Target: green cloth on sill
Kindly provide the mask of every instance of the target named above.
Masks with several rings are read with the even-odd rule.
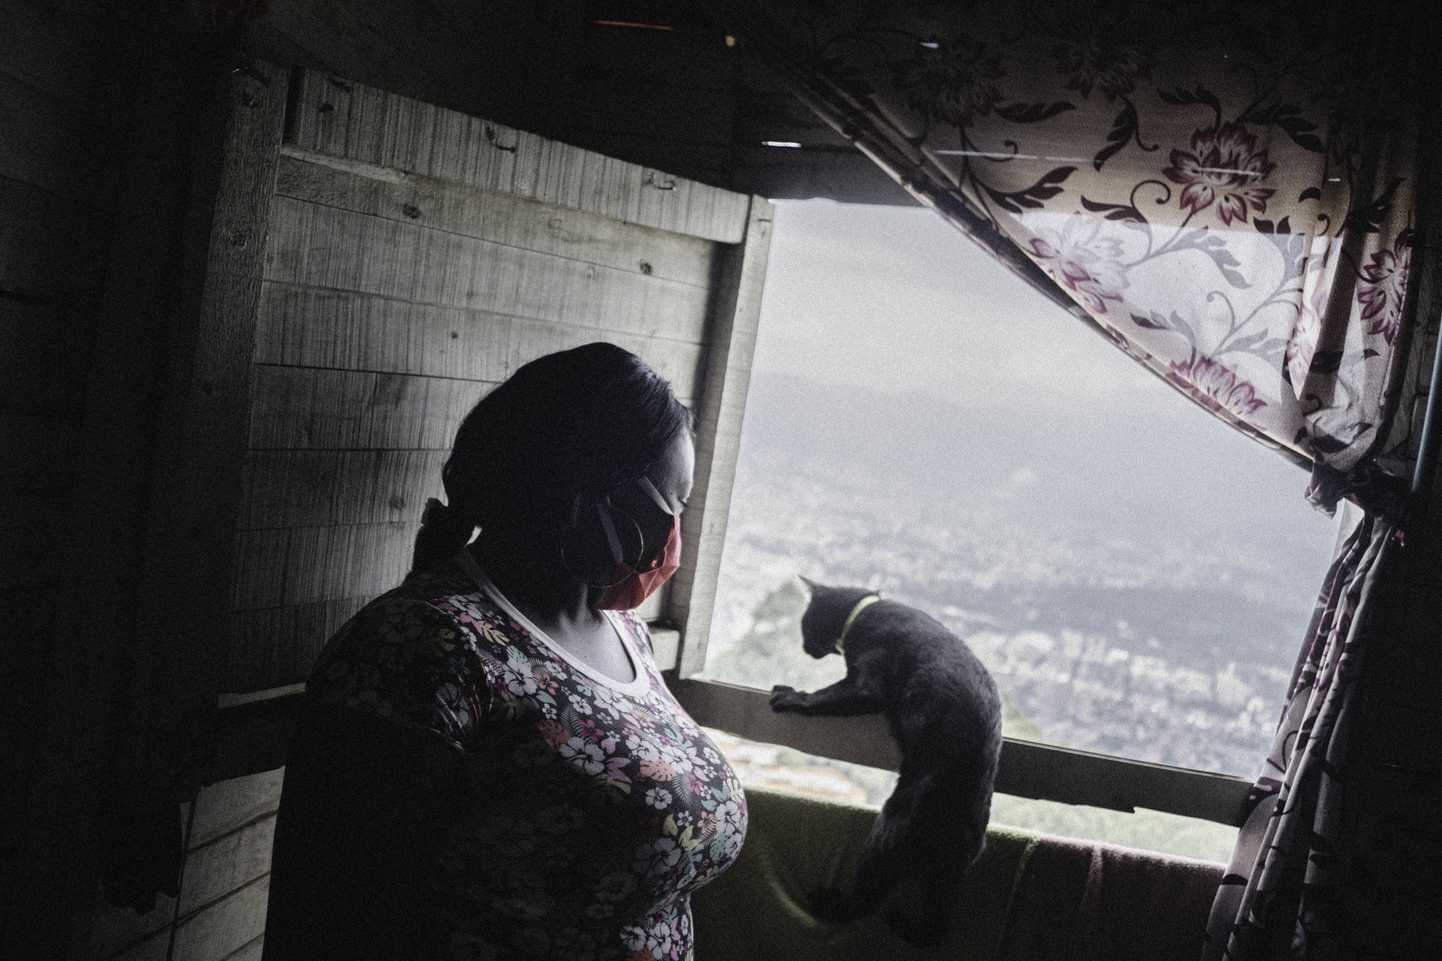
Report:
[[[811,890],[822,887],[848,888],[861,850],[876,817],[875,809],[834,803],[761,788],[748,788],[749,827],[741,856],[722,876],[692,894],[696,961],[887,961],[891,959],[954,959],[958,961],[994,961],[999,952],[1013,895],[1039,836],[1009,828],[990,827],[984,852],[969,873],[953,913],[950,933],[944,945],[926,949],[915,948],[895,936],[879,912],[849,925],[831,925],[814,919],[804,907]]]

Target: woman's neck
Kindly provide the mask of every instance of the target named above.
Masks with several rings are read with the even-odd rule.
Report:
[[[558,564],[523,556],[481,536],[468,548],[478,564],[496,586],[519,611],[546,633],[557,636],[591,628],[601,621],[601,616],[589,606],[587,587]]]
[[[600,673],[621,682],[629,682],[635,678],[637,669],[619,636],[604,615],[590,607],[587,586],[568,572],[558,561],[539,561],[518,551],[507,552],[498,542],[479,539],[470,549],[477,563],[520,614],[570,655]]]

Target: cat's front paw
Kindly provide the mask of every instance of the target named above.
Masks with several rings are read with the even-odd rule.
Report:
[[[853,920],[854,911],[846,894],[836,889],[817,889],[811,893],[808,899],[808,908],[811,914],[819,920],[830,923],[842,923]]]
[[[785,685],[775,685],[772,690],[769,701],[770,706],[773,711],[782,711],[795,710],[805,694]]]

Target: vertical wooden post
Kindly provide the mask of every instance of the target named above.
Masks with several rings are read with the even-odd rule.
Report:
[[[132,787],[141,805],[163,805],[194,792],[203,778],[218,692],[225,618],[230,606],[234,546],[251,401],[252,362],[270,214],[287,102],[288,72],[258,62],[233,71],[225,98],[228,108],[219,171],[203,256],[191,263],[180,328],[177,332],[159,442],[146,567],[140,598],[140,657],[128,707],[140,717]],[[196,218],[199,230],[206,226],[203,209]]]
[[[754,351],[775,207],[763,197],[752,196],[744,239],[720,256],[703,358],[697,404],[698,418],[695,489],[682,523],[683,558],[669,602],[670,616],[682,628],[676,674],[682,679],[698,673],[704,665]]]

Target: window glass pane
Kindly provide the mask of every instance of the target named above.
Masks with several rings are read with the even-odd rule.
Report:
[[[1305,472],[1198,410],[925,210],[781,201],[778,212],[705,676],[765,688],[778,683],[811,690],[844,675],[840,657],[812,660],[801,651],[798,617],[807,599],[797,574],[825,583],[865,585],[929,612],[966,640],[990,668],[1007,700],[1006,733],[1146,760],[1254,777],[1279,714],[1287,680],[1335,539],[1335,524],[1304,502]]]

